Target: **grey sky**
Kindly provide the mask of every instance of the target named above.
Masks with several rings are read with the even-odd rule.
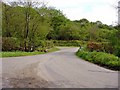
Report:
[[[48,1],[48,5],[56,7],[58,9],[62,10],[65,15],[70,19],[72,20],[76,20],[76,19],[78,20],[84,18],[86,18],[91,21],[95,21],[99,20],[106,24],[111,25],[111,24],[115,24],[115,21],[116,23],[118,19],[117,18],[117,9],[116,11],[115,6],[117,5],[117,1],[119,0],[45,0]]]
[[[105,24],[112,25],[110,24],[115,24],[115,21],[116,23],[118,19],[117,18],[117,9],[116,11],[115,6],[117,6],[117,2],[120,0],[35,0],[34,1],[38,1],[36,2],[41,1],[48,2],[48,6],[52,6],[57,8],[55,9],[60,9],[66,16],[68,18],[71,20],[79,20],[83,18],[85,18],[89,20],[90,21],[95,21],[99,20],[103,22]],[[18,1],[16,0],[11,0],[12,1]],[[26,0],[29,1],[33,1],[33,0]],[[10,1],[10,0],[6,0],[6,1]]]

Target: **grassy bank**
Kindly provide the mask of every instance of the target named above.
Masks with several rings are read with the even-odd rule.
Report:
[[[36,52],[38,51],[34,52],[24,52],[20,51],[16,51],[14,52],[0,52],[1,56],[0,54],[0,57],[4,57],[2,58],[7,57],[13,57],[24,56],[28,56],[41,54],[45,54],[45,52]],[[59,49],[55,47],[50,49],[47,51],[47,53],[50,52],[58,51]]]
[[[119,66],[120,68],[120,64],[119,61],[120,63],[120,58],[117,57],[117,56],[110,54],[102,52],[98,52],[94,51],[92,52],[80,50],[76,53],[77,56],[85,60],[93,63],[104,67],[107,68],[111,69],[112,70],[120,70],[120,69]]]

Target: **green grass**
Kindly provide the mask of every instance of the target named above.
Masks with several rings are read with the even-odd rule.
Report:
[[[4,58],[5,57],[13,57],[24,56],[28,56],[41,54],[45,54],[45,52],[24,52],[20,51],[16,51],[14,52],[0,52],[0,57]],[[50,49],[49,48],[48,52],[52,52],[60,50],[59,49],[55,47]]]
[[[49,48],[48,52],[52,52],[60,50],[61,49],[59,49],[55,47],[50,49]]]
[[[27,52],[18,51],[14,52],[2,52],[2,57],[12,57],[23,56],[27,56],[40,54],[44,54],[44,52]]]
[[[114,70],[120,70],[120,69],[119,66],[120,68],[120,64],[119,61],[120,63],[120,58],[119,58],[116,56],[115,55],[102,52],[98,52],[94,51],[92,52],[86,51],[80,50],[82,51],[78,51],[76,54],[77,56],[85,60],[93,63],[104,67],[107,68]]]

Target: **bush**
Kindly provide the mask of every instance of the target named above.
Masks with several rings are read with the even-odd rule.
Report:
[[[24,43],[22,42],[18,42],[20,41],[16,38],[10,37],[3,37],[2,40],[2,51],[17,51],[15,50],[25,51],[24,47]],[[54,46],[53,41],[39,40],[39,45],[35,46],[35,50],[42,51],[46,51],[46,49],[49,49],[53,47]],[[27,47],[27,51],[30,51],[31,47],[28,42]],[[34,45],[33,44],[33,46],[34,46]],[[38,50],[38,48],[39,48],[39,49]],[[34,50],[33,49],[33,51],[34,51]]]
[[[99,65],[102,66],[106,67],[110,69],[117,70],[119,70],[120,65],[119,60],[120,62],[120,58],[119,58],[116,56],[112,54],[108,54],[103,52],[98,52],[94,51],[92,52],[86,51],[80,50],[82,51],[79,51],[75,54],[78,54],[76,55],[86,60]]]
[[[9,37],[2,37],[2,51],[8,51],[19,50],[20,46],[19,47],[20,44],[17,38]]]
[[[104,43],[92,42],[88,42],[87,47],[88,50],[91,51],[104,52],[109,53],[113,53],[113,47],[108,43]]]
[[[46,41],[46,45],[47,49],[49,49],[53,47],[54,47],[54,45],[53,41]]]
[[[114,49],[114,55],[118,56],[119,58],[120,56],[120,46],[115,46]]]
[[[54,45],[53,41],[50,41],[40,40],[39,46],[36,48],[37,51],[46,52],[46,50],[51,48],[55,46]]]
[[[58,40],[54,40],[53,42],[55,46],[75,46],[80,47],[78,46],[84,45],[84,42],[77,40],[69,40],[71,41],[67,40],[69,41]]]
[[[89,51],[94,51],[94,50],[98,51],[102,51],[102,45],[98,43],[94,42],[88,42],[87,47]]]

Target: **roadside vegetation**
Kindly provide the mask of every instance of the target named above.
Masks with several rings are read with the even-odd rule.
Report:
[[[40,54],[44,54],[44,52],[21,52],[23,51],[19,52],[21,51],[17,51],[15,52],[1,52],[2,56],[2,58],[7,57],[11,57],[24,56],[35,55]]]
[[[51,52],[58,51],[59,49],[55,47],[54,48],[48,49],[47,52],[42,51],[44,52],[40,51],[42,52],[39,51],[29,52],[20,51],[16,51],[8,52],[10,51],[6,52],[1,52],[0,54],[2,55],[0,57],[4,58],[5,57],[14,57],[23,56],[27,56],[36,55],[43,54]]]
[[[119,64],[120,60],[120,58],[112,54],[110,54],[102,52],[97,52],[95,51],[91,52],[82,50],[78,50],[80,51],[76,52],[76,55],[80,57],[85,60],[93,63],[104,67],[107,68],[114,70],[119,70],[120,66],[120,62]]]
[[[70,41],[62,40],[54,40],[53,42],[55,46],[64,46],[69,47],[73,46],[76,47],[80,47],[80,46],[85,44],[85,41],[75,40],[68,40]]]

